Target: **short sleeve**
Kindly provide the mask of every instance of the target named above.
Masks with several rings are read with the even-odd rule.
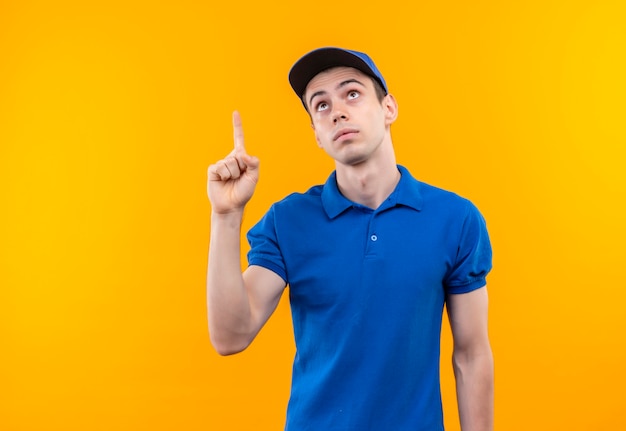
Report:
[[[278,275],[287,283],[286,266],[279,246],[275,220],[275,208],[273,205],[270,209],[258,223],[249,230],[247,237],[250,247],[248,254],[248,264],[260,266],[268,269],[274,272]]]
[[[462,224],[455,261],[447,275],[444,282],[447,293],[455,294],[466,293],[484,286],[486,282],[486,277],[492,267],[492,250],[485,220],[476,207],[468,201],[468,206]]]

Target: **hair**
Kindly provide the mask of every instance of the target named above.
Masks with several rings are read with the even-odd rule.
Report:
[[[385,91],[383,87],[377,79],[373,77],[368,75],[374,85],[374,88],[376,96],[379,102],[382,103],[382,102],[384,98],[388,93]],[[301,97],[301,101],[310,117],[311,115],[309,108],[306,102],[306,101],[304,93]]]

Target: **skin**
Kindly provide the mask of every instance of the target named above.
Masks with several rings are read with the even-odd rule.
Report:
[[[400,179],[390,133],[390,126],[397,119],[398,109],[394,96],[388,94],[380,103],[376,96],[373,84],[369,78],[359,71],[349,68],[334,68],[319,74],[311,80],[305,93],[305,97],[311,118],[311,123],[318,146],[334,159],[338,185],[342,194],[351,200],[372,208],[377,208],[392,192]]]
[[[248,347],[275,309],[286,286],[284,281],[272,271],[258,266],[249,266],[242,274],[240,256],[241,223],[245,206],[253,194],[259,177],[260,160],[246,153],[240,115],[233,113],[234,150],[224,158],[208,167],[208,193],[212,207],[207,286],[207,301],[211,342],[219,354],[228,355],[239,352]],[[341,193],[349,199],[371,208],[377,208],[395,188],[400,178],[396,163],[389,126],[397,119],[398,107],[393,95],[387,94],[382,101],[378,99],[371,79],[356,69],[338,67],[319,73],[309,83],[304,95],[316,141],[319,147],[334,159],[338,185]],[[493,429],[493,363],[487,328],[487,289],[482,288],[466,294],[447,296],[447,309],[454,339],[453,367],[457,384],[457,396],[462,431],[488,431]]]

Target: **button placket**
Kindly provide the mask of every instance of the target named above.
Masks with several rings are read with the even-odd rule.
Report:
[[[380,238],[377,232],[376,216],[376,212],[372,212],[368,227],[367,238],[367,248],[366,255],[371,258],[377,256],[377,251],[379,247],[379,242]]]

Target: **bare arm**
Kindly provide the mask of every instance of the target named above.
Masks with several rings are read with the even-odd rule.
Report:
[[[458,407],[462,431],[493,431],[494,376],[492,352],[489,341],[487,326],[488,304],[487,289],[484,287],[465,294],[447,295],[447,308],[454,341],[453,365],[456,380]]]
[[[258,179],[259,160],[246,153],[243,142],[243,132],[239,115],[235,111],[233,118],[235,149],[225,158],[210,166],[208,170],[208,194],[212,205],[211,234],[207,279],[207,298],[209,329],[212,344],[221,355],[232,354],[245,349],[251,342],[275,309],[285,286],[284,281],[272,271],[256,266],[249,267],[243,275],[241,271],[240,249],[241,225],[244,207],[252,196]]]

